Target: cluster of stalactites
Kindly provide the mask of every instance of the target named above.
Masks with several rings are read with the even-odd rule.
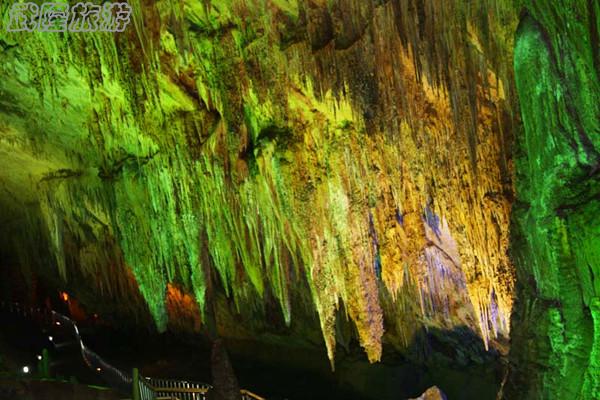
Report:
[[[60,114],[79,122],[74,126],[49,126],[48,131],[78,175],[57,185],[46,181],[42,188],[42,211],[60,272],[65,276],[64,235],[67,230],[79,238],[82,266],[91,275],[112,261],[115,249],[132,272],[159,328],[167,328],[166,289],[171,282],[193,294],[203,314],[218,285],[231,297],[238,312],[247,304],[260,305],[273,294],[288,324],[293,316],[291,293],[305,280],[317,312],[330,359],[334,358],[336,315],[342,303],[371,362],[380,359],[384,331],[408,344],[416,327],[426,325],[449,327],[464,323],[480,331],[486,343],[492,335],[507,333],[512,291],[512,273],[506,255],[509,204],[503,196],[507,180],[505,118],[511,107],[505,92],[506,67],[496,55],[506,32],[497,25],[504,8],[480,16],[485,0],[466,11],[438,0],[417,3],[392,1],[382,3],[342,0],[309,11],[289,0],[284,5],[216,4],[146,7],[133,1],[134,20],[125,37],[72,36],[68,45],[50,37],[37,37],[18,50],[54,62],[18,61],[44,99],[42,113]],[[384,314],[394,323],[384,328]],[[28,103],[26,90],[19,101]],[[108,240],[114,247],[98,245]]]

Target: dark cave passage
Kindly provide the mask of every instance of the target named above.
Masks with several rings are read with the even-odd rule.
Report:
[[[485,361],[468,365],[440,367],[455,358],[456,344],[470,333],[457,331],[454,335],[436,331],[437,338],[454,337],[455,342],[442,343],[431,334],[428,352],[439,360],[428,365],[411,362],[399,356],[384,360],[374,369],[358,349],[339,358],[335,372],[331,371],[324,353],[308,348],[296,348],[273,344],[239,341],[226,342],[240,387],[250,388],[270,399],[320,398],[335,399],[387,399],[415,397],[431,386],[441,387],[449,399],[493,399],[498,391],[504,370],[500,358],[489,358]],[[114,368],[121,371],[128,371],[137,366],[143,375],[167,379],[174,377],[188,381],[211,382],[211,351],[209,341],[189,338],[185,341],[178,335],[125,331],[109,325],[98,317],[78,323],[85,344]],[[72,331],[64,326],[59,326],[47,321],[42,323],[36,318],[3,308],[0,313],[3,324],[0,340],[3,357],[3,376],[10,376],[28,366],[28,373],[21,376],[41,376],[43,372],[39,358],[43,353],[50,365],[47,378],[101,387],[115,387],[103,372],[85,364]],[[482,340],[472,337],[472,345],[480,348],[478,352],[485,357]],[[122,396],[130,393],[115,390]]]

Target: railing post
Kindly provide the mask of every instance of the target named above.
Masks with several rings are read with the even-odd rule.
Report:
[[[132,399],[135,400],[141,400],[140,391],[140,387],[139,380],[140,380],[139,376],[139,372],[138,368],[133,368],[133,378],[132,382],[133,386],[132,391]]]
[[[38,372],[41,378],[43,378],[47,379],[51,377],[50,374],[50,358],[48,350],[45,347],[42,352],[42,356],[41,360],[38,361]]]

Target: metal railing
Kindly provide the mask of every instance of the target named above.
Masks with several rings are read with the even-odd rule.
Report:
[[[244,389],[243,388],[240,392],[242,396],[242,400],[266,400],[266,399],[256,394]]]
[[[203,383],[181,380],[161,379],[142,377],[134,369],[134,382],[137,378],[137,382],[139,389],[139,400],[207,400],[207,394],[212,389],[211,385]],[[240,400],[267,400],[248,390],[242,389],[240,392]],[[134,400],[138,400],[135,394],[134,395]]]
[[[212,386],[204,383],[174,380],[168,379],[144,378],[140,378],[138,383],[140,387],[140,400],[156,400],[163,399],[192,400],[206,400],[206,395]]]
[[[138,371],[134,368],[133,381],[134,379],[133,386],[134,384],[133,397],[134,400],[156,400],[157,397],[153,387],[148,384],[145,379],[139,379],[139,375]],[[136,393],[135,386],[137,382],[137,387],[139,392]]]

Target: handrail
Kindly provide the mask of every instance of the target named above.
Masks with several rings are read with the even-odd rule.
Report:
[[[155,380],[151,378],[146,378],[144,384],[155,393],[165,394],[168,395],[164,397],[160,396],[156,397],[156,400],[180,399],[180,397],[173,396],[169,396],[169,394],[179,394],[183,395],[190,394],[198,394],[205,396],[212,388],[212,386],[203,383],[204,387],[195,388],[177,387],[165,387],[154,384],[154,385],[147,383]],[[266,400],[265,398],[245,389],[241,389],[240,392],[241,396],[241,400]],[[163,383],[169,382],[173,385],[192,384],[185,381],[163,380]],[[199,383],[193,383],[197,385]]]
[[[241,389],[240,392],[242,395],[242,399],[244,400],[248,399],[259,400],[266,400],[266,399],[254,393],[244,389]]]
[[[156,387],[150,386],[150,388],[156,392],[167,393],[195,393],[204,394],[208,393],[209,389],[201,388],[166,388]]]

